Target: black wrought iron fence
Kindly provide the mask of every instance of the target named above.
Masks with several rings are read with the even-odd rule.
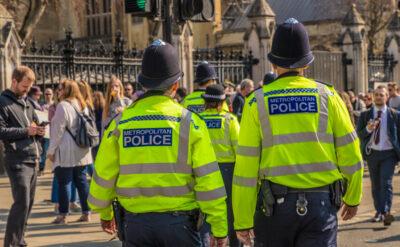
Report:
[[[219,49],[199,49],[194,51],[194,61],[193,65],[195,70],[198,65],[203,62],[206,61],[214,66],[219,80],[221,82],[228,80],[236,84],[240,83],[244,78],[252,78],[252,65],[257,64],[258,60],[254,58],[251,51],[247,54],[245,54],[241,51],[235,51],[225,52]]]
[[[117,33],[113,49],[107,49],[105,45],[100,42],[96,45],[88,43],[82,46],[76,46],[75,41],[72,37],[72,33],[67,30],[65,40],[54,42],[49,42],[46,47],[37,48],[34,41],[31,46],[22,57],[22,64],[26,65],[32,68],[36,74],[37,84],[43,88],[50,87],[55,87],[59,82],[65,78],[71,78],[77,80],[85,80],[89,82],[95,90],[105,90],[105,85],[109,82],[112,75],[117,75],[123,83],[128,82],[135,82],[140,69],[141,59],[143,52],[136,49],[128,50],[124,49],[124,40],[120,32]]]
[[[398,63],[394,59],[393,55],[386,53],[382,53],[384,54],[376,55],[369,55],[368,58],[368,76],[370,84],[372,84],[375,82],[388,82],[393,81],[393,70],[395,66]],[[372,86],[374,85],[369,85]]]

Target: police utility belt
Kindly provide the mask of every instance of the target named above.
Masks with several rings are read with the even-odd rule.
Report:
[[[296,203],[296,213],[300,216],[305,216],[308,211],[308,202],[306,198],[306,193],[329,193],[331,202],[338,210],[341,206],[342,202],[342,198],[344,194],[344,184],[342,180],[335,181],[334,183],[325,186],[307,189],[298,189],[289,187],[271,182],[267,180],[261,180],[261,186],[258,201],[258,208],[262,211],[264,215],[268,217],[273,216],[274,210],[274,204],[280,204],[284,203],[286,195],[291,193],[299,195]]]

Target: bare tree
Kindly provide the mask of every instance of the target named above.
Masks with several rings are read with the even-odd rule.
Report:
[[[25,17],[20,30],[19,31],[19,35],[20,35],[23,42],[29,41],[32,35],[32,33],[34,29],[38,23],[44,12],[48,4],[48,0],[30,0],[29,5],[28,12]]]
[[[398,6],[395,0],[348,0],[349,7],[354,3],[355,3],[365,22],[367,27],[368,50],[369,54],[374,54],[377,49],[377,44],[380,44],[379,34],[386,28],[390,21],[395,8]]]
[[[369,54],[374,54],[375,50],[376,52],[377,37],[380,32],[385,29],[390,21],[391,16],[394,8],[392,0],[367,0],[365,4],[365,9],[363,14],[365,20],[368,27],[368,31],[367,35],[368,41],[368,50]]]
[[[16,26],[19,30],[19,34],[21,38],[24,42],[28,42],[32,38],[32,33],[39,22],[45,10],[48,5],[48,0],[0,0],[0,3],[3,4],[10,13],[14,18]]]

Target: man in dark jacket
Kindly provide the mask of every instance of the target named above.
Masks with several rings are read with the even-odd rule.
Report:
[[[385,226],[390,225],[395,218],[390,213],[393,197],[392,180],[394,173],[395,166],[400,159],[400,146],[399,141],[400,135],[399,131],[400,127],[400,120],[399,113],[386,105],[388,98],[388,89],[384,86],[378,86],[374,92],[374,97],[375,105],[368,110],[361,113],[357,127],[357,131],[361,141],[361,146],[363,155],[368,164],[371,182],[373,200],[376,211],[373,221],[378,222],[383,220]]]
[[[38,164],[40,156],[40,146],[38,139],[44,135],[45,131],[44,127],[39,126],[38,120],[33,107],[27,99],[26,101],[26,95],[35,80],[34,72],[30,68],[23,66],[19,66],[12,72],[12,82],[11,87],[3,92],[0,97],[0,139],[4,142],[5,150],[5,167],[10,181],[14,202],[9,213],[4,241],[4,247],[15,246],[26,246],[24,235],[25,227],[33,204],[36,184],[36,168]]]
[[[245,102],[245,97],[247,97],[254,89],[254,83],[252,80],[248,79],[244,79],[240,84],[240,92],[238,92],[234,99],[232,103],[233,112],[238,118],[240,122],[242,114],[242,113]]]

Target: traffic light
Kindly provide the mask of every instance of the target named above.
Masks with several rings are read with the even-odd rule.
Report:
[[[160,1],[158,0],[125,0],[125,13],[132,14],[133,16],[154,17],[159,16],[160,12]]]
[[[189,20],[197,22],[206,22],[213,21],[214,13],[214,0],[179,0],[179,17],[180,21],[187,21]]]

